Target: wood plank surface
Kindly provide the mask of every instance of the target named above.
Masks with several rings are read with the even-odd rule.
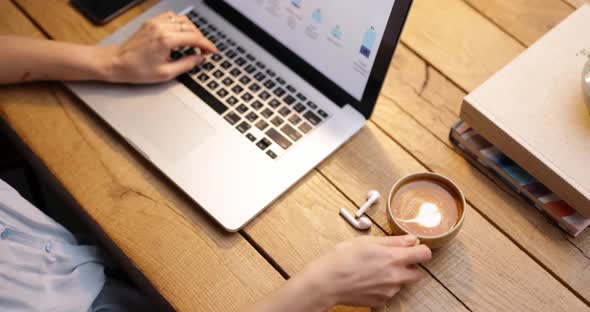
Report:
[[[318,257],[338,242],[360,235],[338,216],[338,208],[351,204],[318,173],[313,173],[290,191],[288,195],[268,209],[254,224],[243,231],[274,258],[273,259],[287,274],[292,275],[301,270],[305,264]],[[426,273],[426,278],[420,283],[403,290],[393,303],[397,306],[405,307],[410,310],[433,309],[438,306],[444,306],[454,311],[466,310],[454,297],[431,276]],[[70,20],[66,23],[60,19],[57,27],[53,23],[54,19],[42,13],[46,10],[38,9],[37,2],[24,2],[20,3],[27,11],[52,37],[62,40],[61,36],[75,42],[87,43],[92,40],[84,36],[100,39],[106,35],[102,29],[98,34],[93,34],[94,25],[86,25],[78,28],[68,26],[76,23],[75,19],[83,19],[77,15],[70,15],[69,8],[62,2],[52,2],[51,9],[56,15],[63,10],[59,9],[60,4]],[[286,251],[278,237],[286,238],[290,248]],[[179,214],[182,218],[195,213],[191,211],[180,211]],[[165,198],[176,196],[173,189],[167,191]],[[367,310],[338,307],[337,311]],[[121,249],[135,248],[135,242],[131,242]],[[318,242],[318,238],[324,234],[331,239]],[[108,159],[109,164],[124,165],[119,161]],[[294,230],[290,231],[285,225],[294,225]],[[135,232],[131,231],[121,234],[121,236],[130,235]],[[377,230],[373,234],[385,235],[382,231]],[[65,102],[71,103],[73,99],[61,99]],[[118,140],[110,138],[116,146]],[[108,27],[116,29],[111,22]],[[92,115],[84,117],[92,120]],[[158,179],[150,176],[149,180]],[[203,279],[201,284],[208,284]],[[65,168],[55,168],[60,171]],[[170,205],[172,209],[176,205]],[[314,209],[320,207],[324,209]]]
[[[310,261],[319,257],[339,242],[364,234],[353,228],[337,214],[339,209],[343,207],[354,213],[357,208],[321,175],[316,172],[312,172],[305,179],[245,228],[245,232],[288,274],[292,275],[301,270]],[[390,304],[405,311],[415,311],[434,310],[438,307],[444,306],[448,311],[466,311],[465,307],[431,276],[426,273],[424,279],[418,283],[402,289]],[[374,226],[371,231],[363,235],[386,235],[380,229]]]
[[[258,245],[265,247],[265,252],[277,256],[277,263],[290,275],[296,274],[307,263],[315,259],[338,242],[359,235],[340,219],[337,213],[341,203],[346,203],[346,199],[320,175],[312,173],[308,179],[293,188],[287,198],[295,198],[284,204],[280,201],[271,208],[269,213],[259,218],[256,223],[259,227],[248,228],[244,231],[256,241]],[[438,306],[445,306],[452,310],[460,311],[465,309],[455,298],[436,281],[430,275],[426,274],[426,278],[418,285],[403,290],[394,303],[398,306],[413,307],[427,307],[431,309]],[[85,26],[78,28],[72,28],[68,26],[77,23],[71,19],[83,19],[79,16],[64,13],[69,19],[67,23],[60,19],[57,25],[53,23],[53,19],[44,19],[49,15],[41,14],[46,9],[39,9],[38,3],[22,2],[22,6],[27,9],[32,8],[28,13],[32,16],[39,14],[38,22],[43,26],[48,25],[45,31],[57,39],[84,43],[88,42],[86,36],[99,39],[107,35],[102,29],[98,35],[92,33],[94,26],[80,23]],[[272,245],[280,241],[275,238],[278,233],[274,228],[283,228],[273,222],[276,221],[286,224],[296,224],[298,229],[302,229],[307,222],[310,227],[307,232],[285,232],[284,237],[293,238],[288,241],[295,245],[286,252],[282,245]],[[51,9],[54,13],[63,12],[69,12],[71,8],[63,7],[63,2],[52,2]],[[321,233],[325,233],[333,239],[320,244],[314,244]],[[271,231],[274,235],[254,230],[263,228]],[[324,211],[308,208],[317,206],[324,207]],[[298,212],[306,211],[302,218],[298,217]],[[350,308],[338,307],[338,310],[353,310]],[[298,266],[291,266],[291,261],[297,262]],[[302,235],[294,238],[291,234],[298,234]],[[325,227],[326,224],[335,224],[331,227]],[[336,202],[328,200],[336,197]],[[117,28],[111,23],[108,27]],[[331,210],[325,210],[329,206]],[[128,248],[133,246],[124,246]]]
[[[464,89],[471,90],[484,81],[501,67],[511,60],[523,50],[522,45],[497,27],[490,21],[484,18],[466,3],[460,0],[416,0],[413,5],[406,26],[402,35],[401,40],[413,50]]]
[[[464,226],[457,238],[450,245],[435,252],[432,263],[427,264],[426,268],[463,303],[471,310],[497,311],[502,310],[532,311],[561,309],[588,310],[587,306],[564,287],[547,272],[469,206]],[[424,167],[419,164],[377,127],[371,123],[339,151],[337,155],[324,162],[320,168],[322,173],[358,205],[364,203],[365,197],[356,190],[373,188],[385,195],[395,181],[409,173],[425,171]],[[386,200],[382,200],[369,213],[373,219],[390,232],[390,228],[385,218],[386,214],[385,210]],[[412,137],[413,141],[429,146],[423,138]],[[380,105],[392,105],[387,99],[381,98]],[[429,153],[438,153],[438,148],[430,145]],[[400,125],[399,119],[390,116],[390,122]],[[507,292],[515,295],[507,297]],[[564,300],[559,303],[554,300]],[[552,298],[547,300],[538,298]]]
[[[457,61],[465,58],[457,56],[455,60],[445,60],[444,53],[436,58],[438,63],[430,64],[406,49],[401,48],[392,63],[395,73],[390,75],[383,92],[398,105],[400,109],[410,115],[408,119],[414,126],[401,120],[394,122],[391,118],[400,117],[397,110],[387,113],[388,107],[382,107],[378,105],[374,119],[378,124],[431,170],[449,175],[461,183],[474,206],[510,237],[588,301],[590,297],[589,278],[589,236],[587,232],[577,239],[571,239],[532,207],[492,186],[491,181],[470,166],[467,162],[449,149],[442,149],[440,141],[450,147],[447,137],[448,130],[453,123],[453,114],[458,115],[461,99],[466,93],[432,67],[441,68],[448,66],[457,66],[467,71],[474,65],[468,61]],[[471,47],[481,55],[473,56],[479,60],[487,59],[497,52],[479,47],[488,45],[485,34],[491,30],[482,31],[476,27],[463,29],[461,36],[481,39],[471,41]],[[421,31],[431,33],[431,38],[441,50],[453,50],[459,42],[454,36],[426,23]],[[457,15],[468,13],[476,17],[477,11],[460,8],[453,12],[447,11],[445,17],[437,17],[442,24],[451,24]],[[433,16],[439,14],[435,9],[444,10],[442,2],[423,1],[428,3]],[[428,16],[428,12],[415,12],[421,10],[427,10],[422,6],[414,7],[415,15]],[[431,137],[433,132],[439,138],[439,144],[433,139],[419,144],[416,139],[425,140]],[[437,146],[438,153],[432,153],[433,146]],[[504,34],[506,41],[514,40]],[[487,28],[496,26],[485,24]]]
[[[588,0],[562,0],[574,7],[579,7],[585,3],[588,3]]]
[[[479,12],[487,17],[508,33],[512,35],[522,43],[528,46],[533,43],[545,33],[556,25],[573,11],[572,7],[560,0],[513,0],[509,1],[505,0],[464,0]]]
[[[225,233],[187,199],[183,197],[143,162],[108,131],[66,93],[59,84],[31,84],[20,86],[0,87],[0,114],[34,153],[38,155],[59,181],[69,190],[91,219],[99,225],[109,239],[114,242],[172,306],[179,311],[240,311],[245,305],[256,301],[283,283],[283,278],[253,247],[240,236]],[[0,34],[41,35],[9,1],[1,1],[0,6]]]
[[[321,173],[312,173],[243,231],[286,272],[291,275],[339,241],[358,235],[336,215],[341,205],[351,209],[363,203],[366,190],[377,187],[384,195],[394,181],[407,173],[430,169],[440,172],[456,173],[472,204],[485,218],[470,208],[468,221],[457,240],[451,245],[437,252],[434,261],[425,268],[432,274],[419,284],[405,289],[385,310],[453,310],[465,310],[460,300],[471,310],[588,310],[585,305],[518,247],[532,248],[536,259],[580,293],[585,291],[586,273],[576,280],[573,274],[577,268],[584,272],[584,255],[538,213],[496,186],[456,155],[445,141],[450,126],[455,120],[464,91],[476,85],[523,49],[522,45],[465,3],[451,0],[441,3],[417,0],[402,40],[418,55],[406,48],[398,49],[384,94],[377,107],[378,118],[319,168]],[[185,225],[187,234],[194,227],[209,229],[198,233],[208,246],[222,246],[225,253],[245,244],[240,235],[232,244],[226,242],[227,235],[218,232],[200,212],[192,209],[189,201],[179,195],[130,151],[123,147],[88,116],[86,112],[61,93],[61,88],[50,85],[54,92],[77,122],[69,122],[82,130],[83,135],[64,149],[86,144],[100,147],[100,161],[119,165],[123,172],[114,176],[118,180],[131,178],[140,188],[130,188],[134,204],[150,204],[149,196],[188,220],[191,226]],[[18,0],[19,4],[53,37],[74,42],[95,43],[148,6],[138,8],[100,30],[96,31],[62,1]],[[177,306],[186,307],[195,300],[190,293],[174,294],[175,285],[167,285],[167,299],[182,302]],[[67,169],[65,162],[73,159],[51,159],[54,168],[74,181],[85,176]],[[242,303],[248,302],[280,284],[282,280],[269,272],[271,282],[262,290],[251,290],[250,298],[243,298]],[[26,120],[18,122],[21,132],[29,132],[28,136],[38,135],[40,130],[24,129],[27,121],[41,122],[41,118],[29,120],[20,109],[14,118]],[[383,229],[390,230],[383,213],[383,202],[369,213]],[[241,267],[237,261],[222,261],[232,274],[239,274]],[[78,186],[76,197],[83,197],[90,189]],[[515,208],[520,215],[515,222],[508,220]],[[44,153],[49,153],[48,143],[37,142]],[[574,268],[568,269],[559,261],[573,261]],[[464,38],[451,38],[459,47],[441,41],[453,36]],[[251,275],[243,278],[239,275],[231,277],[240,280],[261,278]],[[124,242],[124,247],[134,249],[136,241]],[[548,255],[541,254],[544,246],[552,247]],[[15,101],[15,92],[1,98]],[[501,205],[502,214],[494,212],[494,205]],[[171,280],[166,273],[152,277]],[[243,246],[247,257],[252,250],[249,246]],[[506,232],[516,245],[494,227]],[[183,259],[187,262],[192,255],[188,250]],[[532,239],[527,237],[529,229],[534,229]],[[539,30],[520,34],[524,38]],[[55,14],[67,16],[56,21]],[[485,198],[480,200],[477,192],[483,192]],[[95,213],[102,219],[111,215]],[[375,228],[373,235],[384,235]],[[477,59],[483,54],[491,60]],[[266,271],[262,270],[252,274],[264,275]],[[146,183],[137,182],[142,177],[147,179]],[[135,256],[146,256],[136,250]],[[470,23],[473,30],[464,30]],[[140,226],[129,231],[143,230]],[[424,57],[432,66],[418,56]]]

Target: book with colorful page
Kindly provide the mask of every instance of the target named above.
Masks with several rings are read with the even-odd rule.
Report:
[[[470,162],[474,164],[487,175],[502,181],[555,222],[562,228],[574,237],[579,235],[590,223],[590,219],[584,217],[550,190],[479,134],[464,121],[460,121],[451,129],[450,138],[455,146]]]

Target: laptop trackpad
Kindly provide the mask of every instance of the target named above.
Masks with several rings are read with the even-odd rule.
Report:
[[[163,92],[159,94],[152,93],[149,98],[129,106],[126,108],[133,108],[133,113],[128,116],[133,116],[131,124],[137,135],[141,136],[142,141],[146,142],[161,155],[166,157],[171,161],[177,161],[203,143],[207,139],[212,137],[215,132],[214,128],[204,119],[191,109],[178,97],[171,92]]]

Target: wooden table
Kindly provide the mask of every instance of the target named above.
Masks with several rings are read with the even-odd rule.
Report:
[[[500,311],[588,311],[590,301],[590,231],[572,239],[536,210],[477,171],[455,152],[447,138],[449,128],[457,121],[462,98],[580,5],[582,0],[416,0],[373,117],[363,130],[238,234],[226,234],[184,196],[57,83],[43,83],[0,88],[0,115],[55,178],[71,195],[91,222],[172,307],[180,311],[236,311],[266,295],[338,242],[360,235],[337,216],[338,208],[356,209],[364,202],[367,189],[377,189],[385,194],[395,180],[409,173],[428,170],[447,175],[459,184],[468,198],[467,216],[462,232],[452,244],[435,252],[433,261],[423,267],[427,277],[417,284],[406,288],[383,309],[393,311],[455,310]],[[103,27],[92,26],[63,0],[0,0],[0,33],[39,37],[94,44],[153,4],[150,0]],[[377,224],[369,234],[386,235],[391,232],[382,202],[368,213]],[[337,310],[366,310],[338,306]]]

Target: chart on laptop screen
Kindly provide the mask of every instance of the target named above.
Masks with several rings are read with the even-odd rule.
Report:
[[[349,93],[359,101],[362,97],[385,29],[395,0],[348,1],[326,0],[225,0],[232,6],[246,16],[264,30]]]

